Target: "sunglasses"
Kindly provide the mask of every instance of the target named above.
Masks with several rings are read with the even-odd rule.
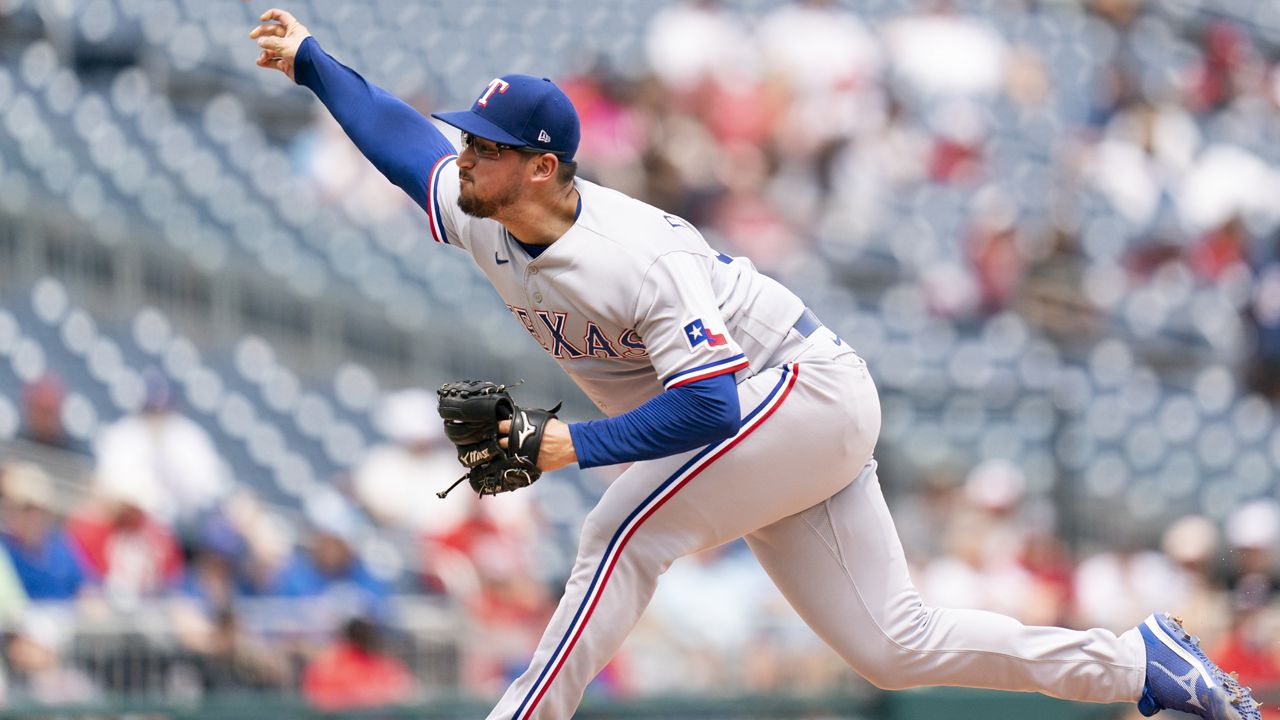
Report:
[[[479,158],[486,160],[499,160],[503,151],[512,151],[528,155],[540,155],[544,153],[550,153],[562,158],[562,153],[521,146],[515,146],[496,142],[480,138],[471,133],[463,131],[461,137],[462,149],[471,148]]]
[[[461,141],[464,149],[471,148],[479,158],[487,160],[498,160],[504,150],[522,151],[522,149],[514,146],[481,139],[468,132],[461,132]]]

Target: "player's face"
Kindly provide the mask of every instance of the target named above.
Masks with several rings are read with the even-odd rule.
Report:
[[[523,184],[524,165],[532,155],[465,133],[463,137],[463,149],[458,158],[460,185],[458,205],[463,212],[474,217],[489,218],[512,206],[519,199]]]

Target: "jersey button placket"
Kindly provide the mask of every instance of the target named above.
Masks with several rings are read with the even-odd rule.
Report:
[[[530,265],[527,269],[527,278],[531,278],[539,274],[539,269],[535,266]],[[542,293],[536,291],[532,293],[532,298],[535,304],[541,304],[544,300]],[[530,284],[530,289],[533,289],[531,283]]]

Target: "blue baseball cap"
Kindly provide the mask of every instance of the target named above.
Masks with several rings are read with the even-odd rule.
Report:
[[[554,153],[567,162],[572,162],[579,144],[580,128],[578,115],[569,98],[550,79],[518,74],[509,74],[490,81],[468,111],[433,113],[432,116],[467,133],[502,144]]]

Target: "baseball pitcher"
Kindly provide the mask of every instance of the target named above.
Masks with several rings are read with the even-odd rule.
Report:
[[[756,271],[749,260],[718,253],[685,219],[575,176],[580,121],[568,97],[551,80],[512,73],[481,85],[470,109],[433,115],[462,132],[459,152],[425,117],[330,56],[291,14],[273,8],[249,34],[262,50],[257,62],[312,90],[369,160],[425,210],[431,239],[470,254],[526,331],[561,365],[606,417],[569,425],[553,411],[521,408],[501,385],[480,381],[455,382],[439,389],[440,412],[476,492],[488,494],[518,489],[571,462],[586,467],[631,462],[585,519],[572,576],[526,672],[509,687],[489,718],[570,718],[588,683],[615,653],[643,611],[665,569],[679,557],[742,537],[798,614],[861,675],[883,689],[946,685],[1033,692],[1090,703],[1135,702],[1147,716],[1168,707],[1219,720],[1261,717],[1248,691],[1210,661],[1176,619],[1159,612],[1125,634],[1028,626],[996,613],[927,607],[916,590],[878,482],[873,454],[881,422],[877,392],[864,361],[783,286]]]

